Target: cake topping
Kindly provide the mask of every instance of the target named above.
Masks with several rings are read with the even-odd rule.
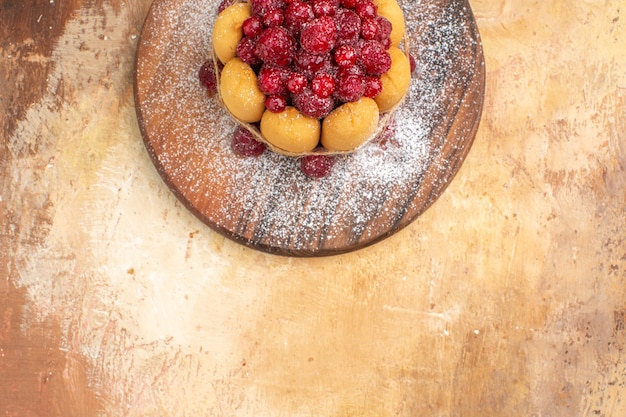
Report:
[[[339,0],[312,0],[312,8],[313,12],[316,17],[325,16],[334,16],[337,11],[339,4]]]
[[[312,6],[308,3],[298,0],[292,0],[285,10],[284,17],[284,24],[293,34],[299,34],[303,25],[315,17]]]
[[[313,54],[322,55],[329,53],[334,48],[337,37],[337,31],[334,19],[329,16],[323,16],[306,23],[303,27],[300,34],[300,43],[303,49]]]
[[[293,102],[296,108],[298,108],[304,115],[318,119],[321,119],[327,116],[334,108],[334,102],[331,96],[322,97],[314,92],[311,88],[307,87],[301,92],[293,95]]]
[[[278,26],[273,26],[264,30],[259,36],[257,40],[257,45],[255,51],[257,55],[264,63],[272,65],[285,66],[289,65],[292,61],[296,46],[296,41],[292,34],[287,31],[284,27]]]
[[[276,9],[280,9],[284,7],[284,0],[249,0],[250,1],[252,13],[256,15],[261,16],[265,15],[268,11]]]
[[[314,77],[311,84],[313,92],[320,98],[325,98],[330,97],[333,93],[335,89],[335,81],[332,75],[328,73],[322,72],[318,72]]]

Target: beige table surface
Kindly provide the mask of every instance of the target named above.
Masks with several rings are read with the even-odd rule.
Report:
[[[0,134],[0,416],[488,416],[625,416],[626,408],[626,4],[621,0],[472,0],[482,38],[488,73],[483,119],[473,147],[463,167],[442,197],[413,224],[385,241],[355,253],[320,259],[295,259],[267,255],[229,242],[203,225],[178,203],[155,171],[140,138],[132,94],[133,54],[151,0],[4,0],[0,2]]]

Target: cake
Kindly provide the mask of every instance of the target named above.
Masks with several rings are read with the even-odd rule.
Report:
[[[205,66],[201,71],[204,85],[215,87],[218,96],[230,114],[260,142],[276,152],[293,157],[329,157],[336,154],[353,152],[376,136],[408,92],[411,78],[411,66],[406,44],[404,14],[396,0],[223,0],[214,24],[212,35],[214,79],[209,78],[210,67]]]

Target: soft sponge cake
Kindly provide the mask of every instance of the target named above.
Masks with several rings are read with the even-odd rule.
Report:
[[[247,18],[251,16],[251,8],[249,3],[236,3],[223,10],[218,16],[214,25],[212,38],[213,48],[216,55],[222,63],[226,63],[234,57],[235,57],[238,44],[243,36],[243,23]]]
[[[238,119],[247,123],[253,123],[260,120],[265,109],[265,96],[258,86],[257,77],[252,68],[238,58],[233,58],[226,63],[221,73],[220,82],[220,94],[223,102],[230,112]]]
[[[357,101],[346,103],[335,109],[323,120],[322,127],[321,142],[324,148],[333,151],[347,151],[355,149],[369,139],[375,132],[378,126],[379,118],[379,110],[375,101],[370,98],[363,97]]]
[[[290,153],[300,153],[309,152],[316,148],[319,142],[320,132],[320,123],[318,119],[306,116],[301,113],[294,107],[289,106],[283,111],[278,113],[274,113],[268,110],[265,111],[261,119],[260,130],[265,139],[272,145]]]
[[[385,23],[375,40],[368,31],[350,31],[359,26],[356,2],[342,2],[334,0],[338,9],[332,16],[316,17],[308,27],[311,33],[324,48],[314,52],[304,48],[310,40],[302,38],[300,30],[285,15],[292,5],[291,1],[277,1],[278,12],[267,16],[262,7],[256,7],[259,0],[230,0],[231,5],[220,12],[213,26],[212,40],[219,95],[228,111],[260,141],[269,146],[271,150],[290,156],[350,153],[374,137],[384,121],[398,106],[409,90],[411,79],[409,58],[401,48],[408,50],[403,9],[396,0],[372,0],[377,7],[374,15],[385,17],[391,24],[391,28]],[[361,45],[367,42],[370,47],[343,48],[340,52],[338,46],[347,41]],[[284,54],[286,60],[276,60],[275,56]],[[313,1],[304,1],[309,6]]]
[[[394,108],[397,104],[401,102],[410,87],[411,79],[411,72],[409,59],[403,51],[396,47],[392,46],[388,51],[391,57],[392,62],[390,70],[381,76],[381,82],[383,86],[381,93],[374,98],[375,102],[377,103],[381,113],[387,112]]]

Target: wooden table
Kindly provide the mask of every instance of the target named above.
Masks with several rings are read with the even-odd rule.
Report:
[[[487,89],[481,127],[467,160],[442,197],[413,224],[383,242],[357,252],[328,258],[299,259],[267,255],[224,239],[183,208],[157,174],[141,140],[134,108],[132,82],[135,48],[151,0],[78,1],[4,0],[0,8],[0,129],[3,141],[0,150],[0,414],[11,416],[417,416],[618,416],[626,414],[626,55],[625,11],[621,0],[570,1],[472,0],[483,41],[487,68]]]

